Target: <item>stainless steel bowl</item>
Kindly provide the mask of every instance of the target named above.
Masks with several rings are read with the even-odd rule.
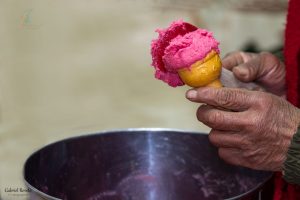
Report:
[[[164,129],[129,129],[104,132],[66,139],[46,146],[32,154],[27,160],[24,166],[24,178],[27,185],[31,190],[31,199],[57,199],[80,200],[172,200],[233,199],[260,199],[266,182],[271,178],[272,172],[257,171],[225,164],[218,156],[217,151],[209,142],[206,134]]]

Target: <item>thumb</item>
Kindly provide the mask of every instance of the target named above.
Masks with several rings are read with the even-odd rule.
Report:
[[[250,63],[247,63],[234,67],[232,70],[233,73],[237,79],[243,82],[249,82],[254,81],[257,77],[259,69],[256,66],[249,62]]]
[[[285,69],[284,65],[277,57],[270,53],[264,52],[259,54],[259,56],[255,57],[247,62],[244,63],[233,68],[232,70],[237,79],[243,82],[256,82],[264,87],[264,89],[274,94],[281,96],[285,94]]]
[[[252,59],[247,62],[233,68],[233,72],[236,77],[240,80],[246,82],[257,81],[266,84],[277,82],[280,79],[284,78],[285,71],[283,66],[281,64],[280,60],[275,56],[270,53],[262,52],[264,53],[261,53],[256,57]]]

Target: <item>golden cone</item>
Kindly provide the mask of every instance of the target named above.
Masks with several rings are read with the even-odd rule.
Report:
[[[221,60],[218,53],[213,50],[205,57],[205,58],[193,64],[189,67],[178,70],[178,73],[182,81],[186,84],[192,87],[201,87],[206,86],[218,88],[223,87],[223,86],[219,79],[221,74],[222,65]]]

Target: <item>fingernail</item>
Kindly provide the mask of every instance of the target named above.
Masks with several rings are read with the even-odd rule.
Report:
[[[234,70],[240,74],[238,75],[245,76],[248,74],[248,69],[245,67],[241,67],[243,66],[239,67],[235,67]]]
[[[197,91],[193,90],[189,90],[186,94],[186,97],[189,99],[195,99],[197,96]]]

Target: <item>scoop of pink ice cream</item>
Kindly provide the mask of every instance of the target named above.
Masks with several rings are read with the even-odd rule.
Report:
[[[211,32],[209,32],[203,29],[199,29],[191,24],[179,20],[174,22],[166,29],[158,29],[159,37],[151,42],[151,47],[152,61],[152,65],[155,69],[155,77],[160,80],[164,81],[173,87],[180,86],[184,85],[177,72],[178,69],[190,67],[193,63],[206,57],[206,56],[212,49],[219,53],[219,47],[218,49],[219,42],[215,40]]]
[[[177,71],[178,69],[190,67],[194,63],[205,58],[207,54],[214,50],[219,54],[219,47],[218,49],[219,42],[215,40],[212,33],[207,31],[203,29],[197,29],[197,30],[186,34],[183,36],[180,35],[171,41],[169,45],[165,50],[165,54],[163,57],[164,64],[166,69],[170,71]]]

